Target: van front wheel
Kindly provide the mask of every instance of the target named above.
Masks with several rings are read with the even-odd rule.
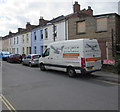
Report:
[[[75,77],[76,76],[76,72],[75,72],[74,68],[70,67],[67,69],[67,75],[68,73],[69,77]]]
[[[40,69],[41,71],[45,71],[45,67],[44,64],[40,64]]]

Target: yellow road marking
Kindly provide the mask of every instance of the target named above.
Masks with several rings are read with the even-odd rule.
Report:
[[[3,100],[1,96],[0,97],[1,101],[5,104],[8,109],[9,110],[11,111],[9,112],[13,112],[6,102]]]
[[[0,98],[2,101],[11,112],[16,112],[15,108],[11,105],[9,101],[8,101],[1,93]]]
[[[96,79],[92,79],[94,80],[103,82],[115,85],[120,85],[119,83],[116,83],[108,81]]]
[[[2,94],[1,95],[5,101],[9,104],[12,109],[15,110],[15,109],[9,102]]]

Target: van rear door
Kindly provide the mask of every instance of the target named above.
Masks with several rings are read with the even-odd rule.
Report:
[[[87,39],[82,41],[85,41],[83,42],[84,44],[83,43],[84,47],[84,59],[82,59],[85,63],[85,67],[86,71],[90,71],[97,70],[101,69],[101,52],[99,46],[99,45],[96,39]]]

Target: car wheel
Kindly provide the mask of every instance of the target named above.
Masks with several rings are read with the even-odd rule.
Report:
[[[8,58],[7,61],[8,62],[10,62]]]
[[[75,77],[76,75],[76,73],[73,67],[69,67],[67,70],[67,75],[68,73],[69,77]]]
[[[32,65],[33,64],[29,63],[29,67],[32,67]]]
[[[40,64],[40,69],[41,71],[45,71],[46,70],[44,64]]]
[[[18,60],[18,63],[22,63],[22,61],[20,60]]]
[[[21,62],[22,61],[17,62],[20,64]]]
[[[22,65],[24,65],[24,62],[21,62]]]

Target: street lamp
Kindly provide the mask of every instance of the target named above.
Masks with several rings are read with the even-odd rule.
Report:
[[[55,39],[57,35],[56,32],[57,34],[56,29],[56,27],[54,23],[52,23],[53,27],[53,39],[55,43]]]

